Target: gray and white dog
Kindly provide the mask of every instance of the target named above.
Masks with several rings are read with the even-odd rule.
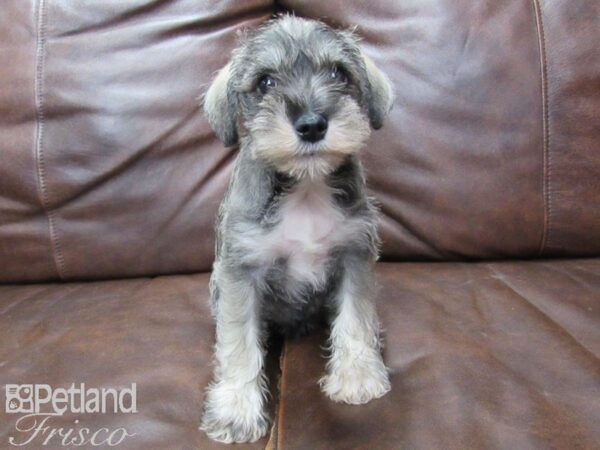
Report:
[[[381,357],[379,325],[373,301],[372,266],[377,257],[376,209],[366,191],[363,169],[356,154],[364,146],[372,128],[379,129],[394,100],[389,81],[361,51],[353,32],[335,30],[321,22],[284,15],[243,36],[229,63],[217,75],[204,97],[204,107],[210,124],[225,145],[241,144],[233,176],[218,216],[216,256],[211,283],[212,306],[216,319],[215,379],[208,388],[201,427],[212,439],[226,443],[254,441],[266,434],[269,420],[265,411],[266,379],[264,370],[265,342],[268,330],[275,329],[286,335],[305,334],[320,317],[329,318],[331,325],[327,373],[319,382],[324,393],[334,401],[358,405],[382,396],[391,389],[387,371]]]

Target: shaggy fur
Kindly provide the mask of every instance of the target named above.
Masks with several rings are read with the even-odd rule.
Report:
[[[218,214],[216,256],[211,282],[212,306],[216,321],[215,375],[207,393],[201,427],[214,441],[229,442],[252,442],[266,434],[269,422],[265,412],[266,381],[264,371],[265,341],[270,329],[292,337],[307,333],[320,318],[326,317],[331,325],[327,372],[320,382],[323,392],[333,400],[358,405],[384,395],[391,387],[380,352],[379,325],[373,302],[372,266],[377,257],[376,209],[366,192],[364,173],[356,153],[364,146],[372,129],[380,128],[394,100],[388,80],[360,50],[352,32],[335,30],[320,22],[285,16],[266,23],[262,28],[243,36],[228,65],[219,72],[205,96],[204,105],[211,126],[226,145],[241,144],[230,187]],[[328,121],[324,137],[313,142],[300,137],[296,119],[307,113],[320,115]]]

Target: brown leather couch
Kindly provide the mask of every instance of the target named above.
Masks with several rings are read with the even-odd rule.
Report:
[[[207,449],[228,447],[210,442],[198,429],[204,389],[210,379],[213,326],[207,302],[207,281],[213,255],[213,218],[229,177],[236,150],[224,148],[210,130],[196,100],[217,69],[226,62],[240,28],[256,26],[277,11],[290,11],[341,26],[357,26],[367,52],[392,79],[398,97],[386,126],[374,134],[363,154],[372,191],[381,203],[382,262],[376,268],[382,286],[377,304],[386,333],[385,359],[391,370],[393,389],[387,396],[362,407],[334,404],[322,396],[316,383],[324,368],[324,332],[296,342],[270,343],[273,430],[264,440],[235,448],[323,449],[600,449],[600,3],[596,0],[478,0],[266,1],[136,0],[129,1],[3,0],[0,9],[0,282],[0,385],[44,383],[59,389],[81,382],[92,388],[137,386],[137,413],[65,414],[51,418],[50,428],[126,429],[132,435],[115,448],[129,449]],[[15,448],[8,441],[23,442],[29,434],[15,429],[19,415],[0,408],[0,448]],[[22,448],[71,448],[53,436],[44,447],[42,434]]]

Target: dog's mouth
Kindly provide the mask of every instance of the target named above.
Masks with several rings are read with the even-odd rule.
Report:
[[[316,143],[303,143],[296,148],[295,155],[296,157],[301,159],[312,158],[330,157],[336,153],[336,151],[328,146],[323,142]]]
[[[302,149],[302,150],[298,152],[296,156],[302,159],[303,158],[311,158],[319,156],[323,156],[324,151],[322,149],[316,148],[310,148],[308,149]]]

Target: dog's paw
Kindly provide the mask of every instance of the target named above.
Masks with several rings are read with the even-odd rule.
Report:
[[[354,364],[350,367],[346,367],[343,369],[333,370],[319,381],[322,391],[333,401],[356,405],[367,403],[372,400],[383,396],[390,391],[391,387],[387,370],[381,360],[374,364]]]
[[[254,442],[261,438],[267,433],[269,425],[268,417],[264,414],[263,407],[262,395],[258,387],[234,388],[221,383],[208,388],[205,408],[200,427],[211,439],[225,443],[235,443]]]
[[[254,417],[243,417],[239,416],[235,417],[219,417],[213,414],[205,413],[200,428],[203,431],[213,440],[224,443],[241,443],[254,442],[265,436],[268,430],[269,422],[267,418],[261,414]]]

